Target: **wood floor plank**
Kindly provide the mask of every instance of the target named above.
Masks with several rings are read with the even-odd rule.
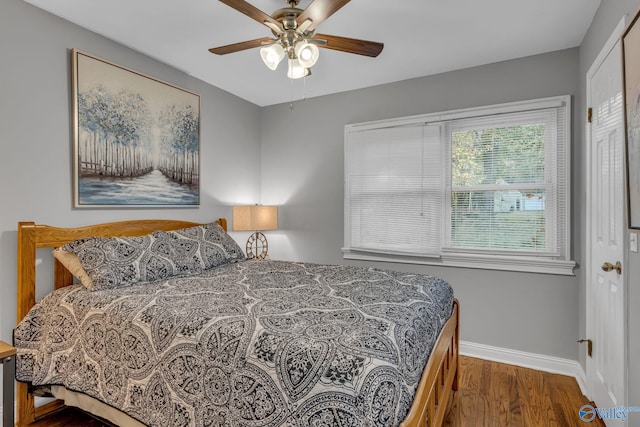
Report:
[[[558,424],[553,408],[553,404],[547,391],[547,385],[544,380],[544,373],[530,369],[524,369],[519,372],[521,373],[520,380],[521,387],[528,390],[526,406],[527,410],[527,425],[534,426],[557,426]]]
[[[474,363],[468,358],[460,357],[460,363],[459,382],[465,384],[465,389],[471,392],[477,393],[481,390],[486,389],[487,385],[483,383],[484,379],[483,377],[484,373],[483,369],[485,365],[478,363]]]
[[[494,404],[489,407],[492,409],[490,421],[492,425],[507,426],[513,425],[511,420],[510,407],[511,400],[510,391],[510,376],[507,368],[501,369],[496,369],[497,362],[490,362],[491,374],[491,380],[490,387],[488,391],[488,400]]]
[[[582,394],[575,378],[474,358],[461,356],[460,378],[459,389],[454,396],[451,407],[444,424],[448,427],[570,427],[583,427],[584,423],[579,418],[579,407],[591,403]],[[604,427],[602,420],[594,420],[589,426]]]
[[[109,423],[95,418],[86,414],[78,409],[72,407],[68,407],[58,412],[48,416],[30,425],[30,427],[114,427]]]

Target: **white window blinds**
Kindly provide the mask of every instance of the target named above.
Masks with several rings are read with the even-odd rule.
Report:
[[[345,127],[345,257],[353,259],[426,263],[472,267],[572,274],[573,263],[569,257],[569,185],[570,97],[550,98],[352,125]]]
[[[347,247],[359,250],[392,252],[408,254],[433,255],[440,253],[444,208],[444,199],[442,175],[442,162],[441,125],[415,125],[366,130],[352,133],[347,138],[345,157],[347,166],[345,203],[346,207],[345,220],[349,231],[345,238]]]
[[[565,234],[565,224],[558,222],[566,209],[566,178],[564,169],[557,167],[560,156],[565,152],[564,110],[548,109],[497,115],[478,118],[455,120],[451,122],[449,174],[451,185],[448,195],[449,201],[447,214],[450,221],[446,244],[447,248],[468,249],[530,253],[555,257],[564,252],[564,242],[556,236]]]

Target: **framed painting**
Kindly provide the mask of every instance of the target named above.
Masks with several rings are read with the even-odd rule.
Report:
[[[74,208],[119,207],[191,207],[200,205],[200,96],[167,83],[72,48],[73,152],[73,174]]]
[[[623,54],[624,87],[626,138],[627,203],[628,211],[628,225],[630,229],[640,229],[640,30],[640,10],[630,22],[622,36]]]

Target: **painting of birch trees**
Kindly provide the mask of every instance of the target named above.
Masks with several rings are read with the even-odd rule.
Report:
[[[72,53],[74,115],[74,207],[195,206],[199,204],[200,165],[199,158],[200,132],[200,100],[198,95],[74,49]]]

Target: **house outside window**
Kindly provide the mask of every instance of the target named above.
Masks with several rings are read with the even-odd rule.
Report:
[[[572,275],[574,264],[569,255],[569,182],[570,96],[551,98],[352,125],[345,127],[345,244],[343,252],[346,259],[418,263]]]

